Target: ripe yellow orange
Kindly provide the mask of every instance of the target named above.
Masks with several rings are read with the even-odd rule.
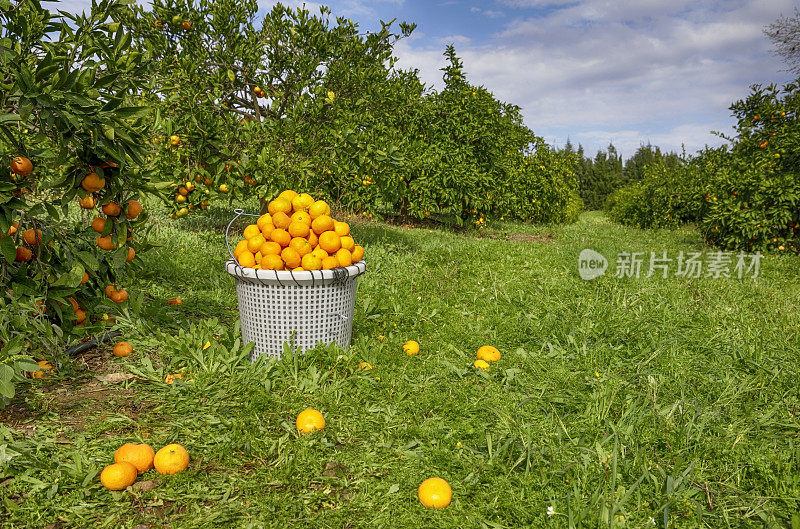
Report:
[[[276,242],[270,240],[265,242],[261,247],[259,251],[263,256],[272,255],[279,255],[282,249],[281,245]]]
[[[175,146],[177,146],[180,142],[180,137],[176,135],[172,135],[171,137],[170,135],[169,141],[170,145]]]
[[[334,229],[335,222],[329,215],[323,214],[313,219],[311,226],[313,231],[318,235],[330,230]]]
[[[302,193],[293,198],[291,202],[293,210],[294,212],[307,210],[310,206],[314,204],[314,200],[310,195],[306,193]]]
[[[281,212],[288,214],[292,211],[292,206],[290,201],[280,197],[268,203],[268,211],[273,217],[273,222],[275,221],[274,217],[276,213]]]
[[[294,272],[304,271],[305,269],[301,266],[299,266],[292,269],[290,269]]]
[[[294,248],[290,247],[286,247],[281,251],[281,256],[287,268],[295,268],[301,265],[301,257],[299,253]]]
[[[271,215],[267,213],[258,218],[257,223],[258,228],[263,231],[265,225],[272,225],[273,223]]]
[[[112,201],[103,205],[101,209],[104,214],[110,217],[115,217],[119,216],[122,212],[121,207],[117,203]]]
[[[81,185],[83,189],[90,193],[97,192],[101,190],[105,187],[105,179],[99,177],[95,172],[91,172],[82,179]]]
[[[410,340],[405,343],[403,347],[403,351],[409,356],[413,356],[417,355],[420,351],[420,344],[414,340]]]
[[[263,256],[261,264],[261,268],[267,270],[284,270],[284,264],[283,260],[279,254],[268,254]]]
[[[318,245],[329,254],[333,254],[338,251],[341,247],[341,243],[340,236],[332,231],[327,231],[319,235],[319,241]]]
[[[154,457],[154,467],[161,475],[172,475],[185,470],[188,466],[190,458],[188,453],[184,447],[179,444],[169,444],[158,451]]]
[[[328,253],[324,250],[320,248],[316,248],[310,253],[321,260],[327,257],[328,257]]]
[[[187,199],[184,195],[178,194],[175,197],[175,199],[176,203],[181,204],[185,203],[187,200]]]
[[[131,443],[126,443],[118,448],[114,455],[114,460],[116,463],[125,462],[131,463],[137,470],[137,472],[142,473],[152,468],[155,455],[153,448],[149,445],[144,443],[139,444]]]
[[[301,265],[305,270],[309,270],[311,271],[316,270],[320,270],[322,267],[322,259],[316,256],[312,253],[308,253],[302,257]]]
[[[287,189],[279,194],[278,197],[279,198],[286,200],[290,205],[292,201],[292,200],[299,194],[294,191],[289,189]]]
[[[284,229],[279,228],[272,231],[270,235],[271,240],[277,243],[282,247],[286,247],[290,244],[291,240],[290,234]]]
[[[248,251],[248,245],[247,240],[243,240],[238,242],[233,252],[234,257],[237,259],[244,251]]]
[[[431,477],[422,482],[418,489],[418,497],[420,501],[425,507],[438,509],[449,505],[452,499],[452,490],[449,484],[444,479],[436,477]]]
[[[352,250],[351,252],[352,256],[352,260],[355,264],[356,263],[362,260],[364,256],[364,249],[363,247],[359,245],[355,245]]]
[[[259,230],[258,235],[257,235],[247,240],[247,245],[250,252],[254,253],[258,252],[261,247],[266,241],[266,240],[263,236]]]
[[[248,240],[253,238],[256,236],[261,234],[261,229],[258,225],[252,224],[246,227],[243,233],[244,237]]]
[[[322,259],[322,266],[324,270],[328,270],[340,267],[338,259],[334,256],[329,256]]]
[[[289,246],[297,251],[301,257],[311,253],[313,249],[310,244],[307,240],[301,237],[294,237],[291,241]]]
[[[301,222],[305,224],[310,227],[312,222],[311,218],[307,211],[295,211],[291,216],[291,220],[294,222]]]
[[[318,237],[313,231],[310,231],[308,236],[307,239],[312,248],[316,248],[318,245]]]
[[[349,235],[350,231],[349,225],[345,222],[335,221],[334,224],[334,231],[341,237]]]
[[[133,349],[130,343],[122,341],[118,343],[114,346],[113,351],[114,356],[121,357],[127,357],[133,350]]]
[[[9,229],[6,235],[9,236],[13,235],[17,232],[19,227],[19,223],[18,221],[14,221],[9,228]]]
[[[91,225],[94,230],[98,233],[102,234],[104,230],[106,219],[105,219],[101,217],[97,217],[92,221]]]
[[[269,240],[272,232],[272,231],[277,228],[272,224],[265,224],[261,231],[262,235],[266,238],[265,239]]]
[[[311,205],[308,209],[309,214],[313,220],[322,215],[330,215],[331,210],[327,203],[321,200],[318,200]]]
[[[12,159],[11,166],[11,170],[16,174],[22,176],[28,176],[32,172],[33,166],[31,161],[26,157],[22,156],[18,156]]]
[[[352,251],[355,245],[354,240],[351,236],[348,235],[346,236],[341,237],[341,247],[349,251]]]
[[[248,250],[241,253],[237,260],[240,266],[247,268],[252,268],[256,263],[254,254]]]
[[[498,349],[492,346],[486,345],[478,348],[476,355],[478,359],[488,362],[498,361],[501,357],[501,354]]]
[[[473,363],[474,367],[475,367],[482,370],[483,371],[487,371],[490,367],[489,363],[484,360],[480,359],[478,359]]]
[[[310,230],[308,225],[302,222],[292,221],[288,226],[287,230],[292,237],[300,237],[304,238],[309,236]]]
[[[100,477],[101,482],[107,489],[116,491],[123,490],[134,483],[138,474],[137,468],[130,462],[122,461],[106,466],[102,471]]]
[[[82,209],[93,209],[95,205],[95,201],[93,197],[91,195],[87,195],[87,196],[79,200],[79,204]]]
[[[132,200],[128,202],[126,210],[126,216],[129,220],[133,220],[137,218],[141,213],[143,209],[141,204],[137,200]]]
[[[27,245],[32,246],[36,246],[42,243],[42,239],[43,235],[41,230],[37,229],[26,229],[22,234],[22,239]]]
[[[226,194],[230,191],[230,187],[226,184],[221,184],[219,187],[219,191],[224,194]]]
[[[255,255],[255,260],[257,264],[254,268],[260,268],[260,266],[259,266],[262,260],[263,256],[261,252],[259,250]]]
[[[296,418],[296,428],[303,434],[312,432],[316,430],[322,430],[326,425],[324,417],[318,410],[309,408],[302,411]]]
[[[292,222],[290,217],[284,212],[279,211],[272,215],[273,224],[275,228],[279,228],[286,229]]]
[[[44,360],[37,361],[37,363],[40,368],[40,370],[30,373],[31,378],[49,378],[51,374],[54,370],[52,366],[48,361]]]
[[[352,258],[351,254],[347,249],[341,248],[335,254],[340,266],[343,267],[352,266]]]

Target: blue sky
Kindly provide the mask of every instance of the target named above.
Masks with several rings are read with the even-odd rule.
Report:
[[[751,84],[790,81],[779,60],[770,54],[770,43],[762,34],[764,26],[794,11],[794,0],[332,0],[325,2],[335,14],[353,19],[367,30],[379,27],[378,21],[395,18],[419,24],[412,37],[400,42],[396,49],[400,68],[418,68],[423,81],[440,88],[445,44],[454,43],[472,83],[486,86],[499,98],[522,107],[527,125],[551,144],[563,145],[569,137],[574,144],[582,143],[589,154],[613,141],[626,158],[642,143],[651,142],[668,150],[680,150],[683,144],[689,154],[704,146],[722,143],[710,130],[729,132],[733,123],[728,108],[732,102],[745,96]],[[316,9],[319,3],[289,0],[282,3]],[[70,0],[61,6],[89,5],[87,0]],[[276,2],[259,0],[265,9]]]

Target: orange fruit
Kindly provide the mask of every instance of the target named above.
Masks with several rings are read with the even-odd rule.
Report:
[[[273,217],[273,224],[275,220],[274,217],[276,213],[281,212],[287,214],[292,211],[292,206],[290,201],[284,198],[279,197],[268,204],[268,211]]]
[[[259,229],[263,231],[265,225],[272,225],[273,223],[271,215],[267,213],[258,218],[257,223],[256,223]]]
[[[283,249],[281,253],[281,257],[286,265],[287,268],[295,268],[301,265],[301,257],[299,253],[293,247],[288,247]]]
[[[179,373],[176,373],[172,374],[168,374],[165,378],[165,383],[169,385],[173,384],[174,380],[179,379],[183,380],[184,379],[183,374]]]
[[[345,267],[352,265],[352,257],[349,251],[341,247],[335,254],[340,266]]]
[[[319,247],[326,251],[327,253],[332,254],[336,253],[341,247],[341,243],[340,236],[332,231],[326,231],[319,235]]]
[[[92,221],[91,226],[96,232],[101,234],[104,230],[106,219],[105,219],[101,217],[97,217]]]
[[[255,255],[255,260],[257,264],[257,266],[253,268],[260,268],[260,266],[259,266],[262,260],[263,256],[261,252],[259,250]]]
[[[24,262],[28,262],[32,259],[33,255],[31,251],[27,248],[23,247],[17,247],[16,252],[15,261]]]
[[[9,236],[14,235],[17,231],[19,227],[19,223],[18,221],[14,221],[9,228],[9,229],[6,235]]]
[[[261,231],[262,235],[266,238],[264,239],[269,239],[273,230],[277,228],[272,224],[265,224]]]
[[[252,268],[256,263],[254,254],[248,250],[249,251],[242,252],[237,259],[239,265],[245,268]]]
[[[302,222],[310,227],[312,222],[311,218],[307,211],[296,211],[290,217],[293,222]]]
[[[93,197],[91,195],[87,195],[87,196],[79,200],[79,204],[81,208],[86,209],[93,209],[95,205],[95,201]]]
[[[300,433],[309,433],[318,430],[322,430],[326,425],[324,417],[318,410],[309,408],[302,411],[296,418],[296,426]]]
[[[130,443],[126,443],[118,448],[114,455],[114,460],[116,463],[125,462],[131,463],[137,470],[138,473],[142,473],[152,468],[155,455],[153,448],[149,445],[144,443],[140,444]]]
[[[417,342],[412,340],[405,343],[403,347],[403,351],[409,356],[413,356],[417,355],[420,351],[420,344]]]
[[[188,453],[184,447],[178,444],[169,444],[158,451],[154,457],[154,467],[160,474],[167,475],[172,475],[185,470],[188,466],[190,458]]]
[[[349,225],[345,222],[335,221],[334,224],[334,231],[341,237],[349,235],[350,231]]]
[[[133,220],[137,218],[141,213],[143,209],[141,204],[137,200],[132,200],[128,202],[126,210],[126,216],[129,220]]]
[[[89,276],[87,272],[84,272],[84,274],[82,278],[80,283],[81,285],[86,284],[89,280]]]
[[[300,237],[304,238],[309,236],[310,230],[308,225],[302,222],[292,221],[288,226],[287,230],[292,237]]]
[[[104,237],[98,235],[96,242],[98,247],[104,250],[108,251],[112,250],[116,248],[117,244],[113,239],[111,234]]]
[[[312,248],[316,248],[318,245],[318,236],[312,231],[311,230],[307,238],[307,239]]]
[[[125,357],[129,355],[133,350],[132,346],[127,342],[122,341],[116,344],[113,349],[113,355],[119,357]]]
[[[429,508],[443,508],[450,504],[452,497],[452,490],[449,484],[444,479],[436,477],[431,477],[422,482],[418,489],[418,498],[423,505]]]
[[[14,157],[11,163],[11,171],[18,175],[23,176],[27,176],[32,172],[33,166],[31,161],[27,158],[22,156]]]
[[[498,361],[501,357],[501,354],[498,349],[492,346],[485,345],[478,348],[476,355],[478,359],[488,362]]]
[[[285,229],[292,223],[291,219],[285,212],[279,211],[272,215],[273,225],[277,228],[281,228]]]
[[[475,368],[481,369],[482,371],[486,371],[490,369],[490,367],[489,363],[484,360],[480,359],[476,360],[475,360],[473,364]]]
[[[270,235],[271,240],[277,243],[283,247],[287,247],[291,241],[291,237],[287,231],[279,228],[272,231]]]
[[[115,202],[110,202],[103,205],[101,209],[104,214],[115,217],[119,216],[122,212],[121,207]]]
[[[135,257],[135,250],[131,247],[129,247],[128,250],[128,255],[126,259],[126,262],[128,262],[132,261]]]
[[[328,253],[324,250],[320,248],[316,248],[310,253],[321,260],[327,257],[328,257]]]
[[[267,241],[260,247],[260,252],[262,256],[273,255],[279,255],[282,249],[281,245],[276,242],[272,241]]]
[[[75,310],[76,321],[78,325],[80,325],[84,323],[86,319],[86,312],[83,310],[79,308],[79,309]]]
[[[373,366],[367,362],[366,361],[362,361],[359,365],[357,370],[360,371],[372,370]]]
[[[122,461],[106,466],[102,471],[100,477],[101,482],[107,489],[116,491],[123,490],[134,483],[138,474],[137,468],[130,462]]]
[[[329,216],[324,214],[313,219],[311,226],[313,231],[318,235],[319,235],[326,231],[333,230],[335,225],[335,221]]]
[[[99,177],[95,172],[91,172],[82,179],[81,185],[83,189],[90,193],[97,192],[101,190],[105,187],[105,179]]]
[[[27,229],[22,234],[22,239],[26,244],[30,246],[34,246],[38,245],[42,243],[42,231],[38,229]]]
[[[42,360],[37,362],[41,370],[30,373],[31,378],[49,378],[51,373],[54,371],[52,366],[47,360]]]
[[[111,297],[112,301],[119,304],[119,303],[123,303],[128,300],[128,295],[126,291],[124,289],[120,289]]]
[[[352,256],[352,260],[354,263],[358,262],[362,260],[364,256],[364,249],[363,247],[359,245],[355,245],[352,250],[351,252]]]
[[[245,251],[249,251],[248,248],[248,244],[247,240],[243,240],[238,242],[233,252],[233,254],[236,259]]]
[[[302,193],[293,198],[291,202],[292,204],[293,211],[303,211],[308,209],[314,203],[314,199],[310,195],[306,193]]]
[[[182,305],[182,300],[179,298],[171,298],[166,302],[171,306]]]
[[[114,285],[107,285],[104,291],[106,296],[111,299],[116,293],[117,291]]]
[[[302,267],[306,270],[320,270],[322,267],[322,259],[312,253],[308,253],[302,257],[301,263]]]
[[[284,270],[284,262],[279,254],[268,254],[263,256],[261,264],[261,268],[267,270]]]
[[[296,250],[301,257],[311,253],[313,249],[310,244],[307,240],[301,237],[297,237],[292,239],[290,243],[290,247]]]
[[[287,189],[279,194],[278,197],[279,198],[286,200],[287,202],[291,204],[292,200],[299,194],[295,192],[295,191]]]
[[[308,209],[309,214],[313,220],[322,215],[330,215],[331,210],[327,203],[321,200],[318,200],[311,205]]]
[[[266,241],[266,240],[259,230],[258,235],[248,239],[247,244],[248,250],[253,253],[258,252],[261,247]]]
[[[349,251],[353,250],[355,243],[354,244],[354,240],[350,235],[341,237],[341,247]]]
[[[255,224],[251,224],[246,227],[243,232],[244,238],[248,240],[253,238],[257,236],[257,235],[261,235],[261,228]]]
[[[340,267],[338,259],[334,256],[329,256],[322,259],[322,265],[323,269],[328,270]]]

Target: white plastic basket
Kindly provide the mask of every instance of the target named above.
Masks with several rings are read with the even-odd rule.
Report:
[[[286,343],[303,351],[313,348],[318,344],[336,344],[343,348],[349,347],[352,333],[353,316],[358,277],[366,271],[366,264],[363,260],[348,267],[327,270],[305,271],[280,271],[243,268],[232,258],[225,265],[226,271],[236,279],[236,286],[243,339],[245,343],[255,342],[251,358],[254,362],[261,355],[280,356]],[[236,210],[237,218],[243,215],[258,216],[245,214],[240,210]]]

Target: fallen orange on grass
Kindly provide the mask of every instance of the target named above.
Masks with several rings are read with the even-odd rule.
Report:
[[[452,498],[452,490],[449,484],[444,479],[437,477],[431,477],[422,482],[418,489],[418,497],[420,501],[425,507],[438,509],[449,505]]]
[[[134,483],[138,474],[137,468],[132,463],[123,461],[106,466],[101,473],[100,479],[102,484],[109,490],[123,490]]]
[[[130,463],[136,467],[137,472],[141,473],[153,468],[155,453],[153,449],[150,445],[146,444],[125,443],[114,453],[114,461],[118,463],[122,462],[126,462]]]
[[[324,417],[318,410],[309,408],[302,411],[296,418],[296,426],[300,433],[309,433],[318,430],[322,430],[326,425]]]
[[[189,455],[185,448],[179,444],[169,444],[158,451],[155,455],[153,463],[156,470],[163,475],[172,475],[185,470],[188,466],[190,459]]]

